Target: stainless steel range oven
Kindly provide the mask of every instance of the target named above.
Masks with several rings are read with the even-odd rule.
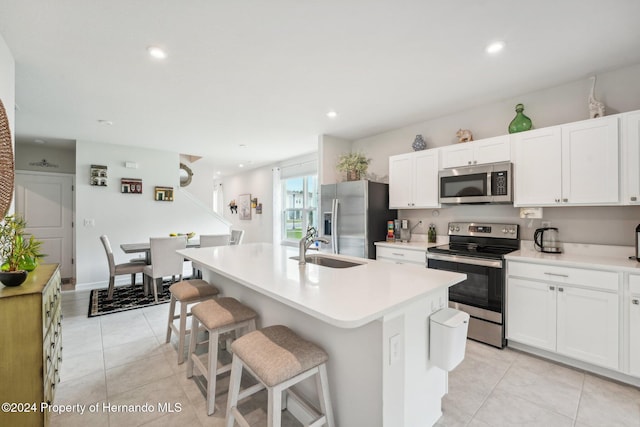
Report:
[[[458,272],[467,274],[466,280],[449,288],[449,306],[467,312],[471,317],[468,333],[469,338],[501,348],[506,345],[504,326],[505,282],[504,255],[519,249],[519,226],[514,224],[451,222],[448,231],[450,244],[429,248],[427,254],[427,264],[428,268]]]

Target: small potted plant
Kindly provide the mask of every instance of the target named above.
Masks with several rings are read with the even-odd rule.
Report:
[[[370,161],[363,153],[357,152],[348,152],[350,153],[345,153],[340,156],[336,167],[340,171],[347,173],[347,180],[350,181],[358,180],[365,175]]]
[[[32,235],[27,239],[24,232],[26,225],[25,219],[12,215],[4,217],[4,221],[0,226],[0,282],[6,286],[17,286],[23,283],[27,276],[28,272],[36,268],[37,264],[37,258],[41,256],[40,249],[42,242],[35,239]]]

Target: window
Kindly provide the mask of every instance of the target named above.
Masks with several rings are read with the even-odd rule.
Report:
[[[318,194],[317,175],[308,175],[306,176],[295,177],[281,180],[283,184],[282,193],[283,210],[282,231],[282,238],[284,242],[296,242],[300,240],[305,232],[308,226],[317,227]]]

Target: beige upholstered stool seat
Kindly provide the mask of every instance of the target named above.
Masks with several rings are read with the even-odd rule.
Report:
[[[236,299],[228,297],[222,297],[215,300],[208,300],[194,306],[191,314],[197,316],[200,323],[208,329],[216,329],[233,324],[256,318],[257,316],[256,312],[250,308],[242,304]]]
[[[235,341],[232,345],[232,350],[267,386],[272,387],[327,361],[328,357],[326,352],[314,344],[301,338],[286,327],[281,325],[277,325],[252,332]]]
[[[185,280],[172,284],[169,289],[172,295],[174,295],[178,301],[185,302],[199,300],[217,295],[219,291],[216,287],[201,279],[194,279],[192,280]]]
[[[166,343],[170,342],[172,332],[176,333],[178,337],[178,364],[184,363],[184,350],[186,335],[192,331],[186,327],[186,318],[192,314],[188,310],[188,304],[192,304],[214,298],[219,294],[218,288],[201,279],[185,280],[172,284],[169,288],[171,295],[168,324],[167,326]],[[179,316],[175,314],[175,307],[177,301],[181,303]],[[180,319],[178,329],[173,323],[175,319]]]
[[[207,380],[207,411],[210,416],[215,410],[215,395],[217,375],[230,371],[231,363],[218,368],[218,340],[221,335],[235,330],[236,338],[249,331],[255,330],[255,321],[258,313],[233,298],[224,297],[216,299],[210,299],[195,305],[192,309],[192,332],[189,344],[189,352],[187,368],[187,378],[192,378],[195,365]],[[207,340],[199,341],[198,331],[201,325],[208,333],[208,349],[206,366],[200,358],[196,350],[197,345],[207,342]]]
[[[304,425],[315,426],[335,426],[330,399],[326,366],[328,355],[323,349],[297,335],[286,326],[276,325],[251,332],[237,339],[231,346],[233,357],[227,405],[226,426],[232,427],[235,421],[244,426],[250,425],[237,408],[238,401],[266,388],[268,393],[268,426],[277,427],[281,425],[282,403],[283,394],[298,401],[301,409],[306,411],[313,421]],[[315,377],[320,409],[317,409],[295,392],[291,387],[311,376]],[[255,376],[259,383],[240,391],[240,385],[243,368]]]

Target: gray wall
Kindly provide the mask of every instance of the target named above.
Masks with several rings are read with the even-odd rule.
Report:
[[[422,134],[430,149],[456,143],[455,132],[460,128],[472,130],[475,140],[507,134],[507,126],[515,115],[514,106],[521,101],[525,106],[525,112],[532,120],[535,128],[539,128],[588,119],[587,101],[592,81],[586,77],[581,80],[471,109],[447,116],[415,124],[381,134],[353,141],[353,149],[362,151],[373,159],[368,172],[377,176],[383,177],[388,175],[388,156],[412,151],[411,144],[417,134]],[[635,228],[640,222],[640,207],[545,207],[542,216],[560,228],[561,239],[566,242],[633,246]],[[437,226],[438,234],[445,234],[448,221],[475,220],[517,223],[522,226],[522,239],[532,239],[534,229],[540,226],[540,220],[520,220],[519,210],[510,206],[456,206],[433,210],[399,210],[399,217],[416,221],[421,220],[426,223],[415,229],[415,233],[426,234],[428,224],[432,222]],[[640,109],[640,64],[632,66],[599,75],[596,88],[596,98],[605,103],[607,115]]]

